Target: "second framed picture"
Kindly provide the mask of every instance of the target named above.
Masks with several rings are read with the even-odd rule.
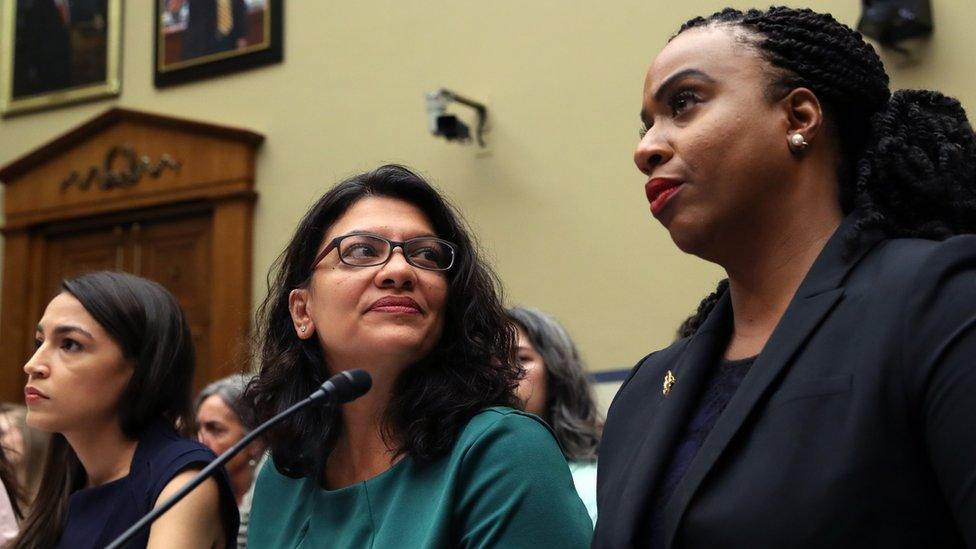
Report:
[[[283,55],[283,0],[156,0],[156,29],[154,67],[154,83],[158,88],[282,61]]]
[[[77,102],[118,95],[121,88],[120,60],[121,52],[122,0],[0,0],[0,86],[0,113],[4,116],[65,105]]]

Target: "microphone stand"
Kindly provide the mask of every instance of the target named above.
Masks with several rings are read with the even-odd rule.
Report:
[[[236,444],[201,470],[197,475],[176,493],[154,509],[133,525],[111,543],[106,549],[120,549],[137,534],[153,522],[177,503],[191,491],[208,478],[211,473],[231,459],[252,441],[272,426],[301,409],[325,397],[328,393],[324,389],[319,389],[310,396],[281,412],[249,433]]]

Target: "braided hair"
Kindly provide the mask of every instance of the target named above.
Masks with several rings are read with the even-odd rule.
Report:
[[[771,66],[773,76],[766,91],[768,97],[784,96],[794,88],[805,87],[815,94],[823,107],[825,122],[837,140],[841,158],[838,168],[840,205],[845,214],[854,213],[856,221],[847,239],[852,246],[866,229],[876,230],[890,238],[902,237],[941,240],[953,235],[976,232],[976,138],[959,101],[932,90],[902,90],[890,94],[888,76],[874,48],[863,40],[862,35],[828,15],[805,9],[772,7],[765,11],[725,9],[706,17],[696,17],[684,23],[671,39],[690,29],[726,26],[737,31],[736,38],[754,48]],[[689,336],[697,330],[728,285],[725,280],[714,293],[704,299],[697,312],[683,322],[677,336]]]

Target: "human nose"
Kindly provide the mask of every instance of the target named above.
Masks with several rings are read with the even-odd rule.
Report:
[[[390,257],[386,263],[382,265],[376,275],[376,282],[381,287],[412,288],[416,281],[416,269],[406,261],[406,257],[402,246],[391,249]]]
[[[29,378],[45,378],[49,373],[49,368],[46,362],[43,351],[43,346],[37,348],[32,356],[25,364],[23,369]]]
[[[646,175],[650,176],[655,168],[665,163],[672,158],[674,153],[670,141],[669,137],[664,130],[656,126],[650,128],[642,137],[637,146],[634,153],[634,161],[638,169]]]

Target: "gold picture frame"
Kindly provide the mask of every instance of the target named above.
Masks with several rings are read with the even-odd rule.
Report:
[[[153,0],[156,4],[154,61],[154,85],[159,88],[212,77],[283,61],[283,32],[284,0]]]
[[[6,116],[119,95],[121,87],[122,0],[85,0],[68,2],[63,0],[35,0],[29,3],[16,0],[2,0],[2,48],[0,58],[0,115]],[[27,6],[29,11],[20,11]]]

